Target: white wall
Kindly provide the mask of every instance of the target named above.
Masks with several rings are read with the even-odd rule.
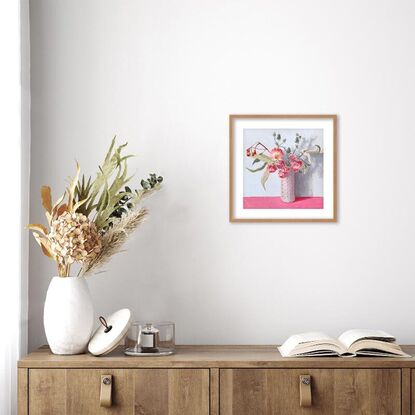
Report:
[[[152,216],[129,245],[129,251],[113,259],[105,274],[89,279],[97,312],[105,314],[122,307],[130,307],[139,319],[170,319],[176,322],[178,343],[279,343],[291,333],[320,328],[334,334],[351,327],[381,327],[396,334],[401,342],[415,342],[412,318],[414,310],[413,234],[415,125],[413,121],[415,53],[413,48],[415,3],[410,0],[360,0],[344,1],[322,0],[209,0],[144,1],[128,0],[39,0],[31,2],[32,138],[31,220],[38,223],[43,217],[38,190],[43,183],[51,183],[56,195],[63,190],[64,179],[74,171],[75,156],[86,171],[94,172],[114,134],[129,142],[130,150],[139,155],[131,164],[141,177],[154,170],[166,176],[164,190],[148,202]],[[232,113],[334,113],[339,115],[339,222],[335,224],[232,224],[228,223],[228,115]],[[32,240],[30,254],[30,349],[45,342],[42,321],[42,309],[47,285],[55,270],[53,264],[42,256]]]

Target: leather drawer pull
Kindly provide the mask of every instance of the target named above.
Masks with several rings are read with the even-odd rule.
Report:
[[[300,375],[300,406],[303,407],[311,407],[312,405],[311,383],[311,376],[309,375]]]
[[[100,402],[100,406],[103,407],[111,407],[112,403],[112,375],[102,375],[101,378]]]

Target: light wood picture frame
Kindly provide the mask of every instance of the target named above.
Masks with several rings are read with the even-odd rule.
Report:
[[[302,115],[298,114],[280,115],[229,115],[229,222],[337,222],[337,115],[327,114]]]

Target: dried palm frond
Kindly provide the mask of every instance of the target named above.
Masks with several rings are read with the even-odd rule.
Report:
[[[82,180],[79,180],[78,184],[75,190],[75,197],[78,202],[85,200],[86,201],[89,199],[91,190],[92,188],[93,182],[91,182],[92,178],[90,176],[87,181],[84,174],[83,176],[82,174]],[[87,204],[83,203],[77,210],[78,213],[81,213],[88,217]]]
[[[115,219],[112,223],[112,227],[110,227],[102,237],[101,241],[102,243],[100,252],[83,265],[82,272],[83,275],[89,275],[96,272],[100,268],[108,262],[112,256],[120,252],[123,245],[129,237],[144,220],[148,213],[147,209],[142,208],[138,210],[131,211],[119,218]]]
[[[127,176],[127,160],[134,155],[121,156],[121,152],[127,143],[115,147],[116,136],[112,141],[103,163],[99,166],[99,170],[94,180],[82,188],[82,183],[77,187],[78,200],[87,199],[86,203],[82,206],[82,213],[88,216],[94,211],[96,211],[94,221],[98,229],[101,229],[108,225],[108,218],[113,211],[115,206],[124,195],[120,193],[121,189],[131,178]]]

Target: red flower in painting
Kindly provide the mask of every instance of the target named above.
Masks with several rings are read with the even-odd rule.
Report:
[[[286,166],[282,169],[278,171],[278,176],[282,179],[287,177],[290,172],[290,168]]]
[[[290,161],[291,167],[294,172],[297,172],[302,168],[303,162],[294,155],[290,155],[289,159]]]
[[[275,173],[273,172],[277,171],[277,165],[275,164],[270,164],[267,166],[269,173]]]
[[[287,166],[285,162],[282,160],[276,164],[276,166],[278,170],[278,175],[280,178],[284,178],[287,177],[290,171],[291,170],[289,166]]]
[[[277,169],[280,170],[284,169],[286,166],[285,162],[282,160],[277,163],[276,164]]]
[[[249,157],[254,156],[258,153],[257,152],[255,147],[251,147],[246,149],[246,156]]]

